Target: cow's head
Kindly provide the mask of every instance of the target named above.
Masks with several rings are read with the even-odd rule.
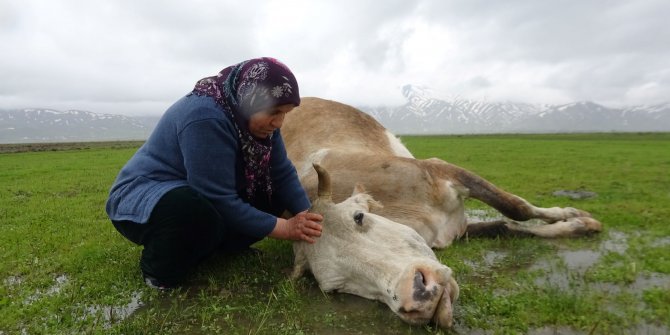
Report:
[[[315,165],[319,178],[318,197],[314,202],[313,211],[324,215],[322,236],[313,244],[294,242],[295,261],[294,277],[300,276],[306,268],[310,268],[322,290],[344,292],[384,302],[405,321],[412,324],[425,324],[432,321],[440,326],[449,327],[453,320],[452,305],[458,296],[459,288],[450,268],[440,263],[432,250],[418,233],[409,227],[370,213],[371,208],[381,206],[358,185],[348,199],[336,204],[332,201],[329,175],[322,167]]]

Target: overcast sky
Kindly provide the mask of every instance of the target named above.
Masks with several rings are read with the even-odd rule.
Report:
[[[191,90],[197,79],[213,75],[227,65],[258,56],[274,56],[288,65],[297,76],[302,96],[317,96],[356,105],[398,105],[404,102],[400,87],[407,84],[428,87],[435,97],[517,101],[553,104],[590,100],[612,107],[670,102],[670,0],[577,0],[571,1],[499,0],[377,0],[306,0],[302,1],[220,0],[159,1],[147,0],[0,0],[0,108],[34,107],[89,110],[95,112],[133,115],[162,113],[171,103]]]

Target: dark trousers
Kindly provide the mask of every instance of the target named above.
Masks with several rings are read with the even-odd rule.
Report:
[[[140,224],[129,221],[113,221],[115,228],[125,237],[136,244],[144,246],[140,262],[140,267],[144,275],[150,276],[155,278],[165,285],[175,285],[180,283],[192,268],[205,258],[218,250],[225,252],[234,253],[245,249],[259,240],[254,237],[242,235],[226,226],[221,217],[213,206],[206,198],[190,187],[181,187],[170,191],[161,198],[154,209],[147,224]]]

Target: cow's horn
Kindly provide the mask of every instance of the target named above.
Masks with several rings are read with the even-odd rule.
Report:
[[[331,184],[330,176],[327,170],[322,167],[317,163],[313,163],[313,166],[317,173],[318,177],[318,197],[321,198],[330,200],[332,199]]]

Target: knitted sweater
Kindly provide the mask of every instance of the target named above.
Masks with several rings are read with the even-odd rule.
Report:
[[[209,97],[189,94],[179,100],[167,110],[148,139],[121,170],[111,189],[105,209],[112,221],[128,220],[141,224],[147,222],[155,205],[165,193],[177,187],[190,186],[211,201],[221,216],[224,224],[244,234],[260,238],[266,236],[275,228],[276,216],[258,210],[243,200],[240,194],[244,194],[243,159],[241,155],[237,133],[230,115]],[[310,208],[310,203],[304,190],[300,185],[295,168],[288,159],[280,132],[276,130],[273,135],[270,168],[273,185],[272,203],[274,207],[283,208],[294,214]]]

